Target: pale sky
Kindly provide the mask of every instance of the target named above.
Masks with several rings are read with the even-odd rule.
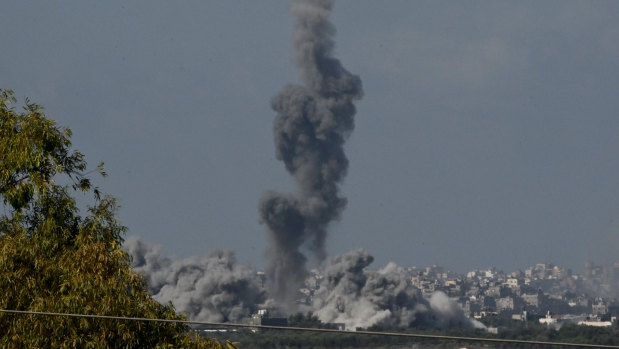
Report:
[[[341,193],[349,199],[341,221],[331,226],[327,247],[330,256],[363,247],[375,256],[377,269],[391,260],[403,266],[438,264],[459,272],[493,265],[508,272],[544,261],[580,270],[586,259],[604,265],[619,261],[619,25],[619,1],[348,1],[337,1],[331,20],[337,28],[336,55],[347,69],[361,77],[366,95],[357,105],[356,127],[345,147],[351,164]],[[165,253],[182,257],[204,253],[214,248],[234,249],[241,261],[264,267],[265,228],[258,223],[257,203],[266,190],[290,191],[295,188],[282,163],[275,159],[271,128],[274,115],[268,101],[286,84],[299,82],[291,55],[292,19],[286,1],[42,1],[5,1],[0,12],[0,88],[13,88],[18,98],[26,97],[45,106],[48,116],[73,130],[73,143],[94,166],[104,160],[109,177],[95,181],[104,191],[118,197],[122,206],[119,216],[131,234],[164,246]]]

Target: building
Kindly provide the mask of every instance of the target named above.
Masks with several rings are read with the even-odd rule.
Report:
[[[589,317],[586,319],[578,322],[578,325],[590,326],[597,327],[607,327],[612,326],[612,322],[610,321],[604,321],[599,317]]]
[[[497,312],[501,313],[502,312],[513,312],[514,308],[514,298],[509,296],[502,298],[496,299],[496,308]]]
[[[248,323],[251,325],[262,326],[288,326],[287,318],[283,317],[271,317],[267,309],[260,309],[257,313],[252,315],[249,319]]]
[[[545,317],[539,319],[539,321],[541,324],[552,325],[556,325],[558,321],[558,318],[552,315],[551,315],[550,311],[548,311]]]
[[[532,307],[537,308],[539,307],[541,302],[541,298],[539,294],[535,293],[536,294],[522,294],[521,297],[524,303],[529,306]]]

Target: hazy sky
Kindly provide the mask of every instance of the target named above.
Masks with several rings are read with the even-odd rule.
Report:
[[[336,53],[346,68],[362,78],[366,97],[359,103],[355,129],[345,147],[351,163],[342,191],[349,201],[341,222],[332,225],[327,250],[332,255],[363,247],[376,256],[375,268],[392,261],[404,266],[439,263],[457,272],[494,265],[506,271],[540,262],[550,262],[580,270],[585,259],[604,264],[619,261],[619,1],[338,1],[331,18],[337,28]],[[130,228],[128,233],[165,246],[166,253],[180,257],[201,254],[215,247],[236,249],[239,259],[263,268],[266,230],[258,222],[257,203],[267,189],[289,191],[294,187],[282,164],[275,159],[271,128],[274,115],[268,102],[285,84],[299,82],[291,55],[292,22],[287,1],[19,1],[4,2],[0,14],[0,85],[45,106],[48,115],[74,131],[73,145],[85,154],[93,166],[103,160],[110,177],[96,181],[103,190],[120,198],[122,222]]]

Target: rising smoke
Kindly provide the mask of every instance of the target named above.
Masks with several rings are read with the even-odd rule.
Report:
[[[149,244],[135,237],[129,237],[124,244],[124,249],[133,257],[132,264],[133,269],[145,276],[150,292],[158,302],[165,304],[171,301],[178,311],[184,313],[188,318],[193,320],[213,322],[240,321],[248,317],[257,310],[265,300],[265,293],[254,269],[249,266],[237,263],[236,259],[233,253],[229,251],[215,250],[201,257],[191,257],[179,260],[171,259],[162,255],[162,247]]]
[[[133,237],[126,240],[124,247],[133,256],[133,269],[145,275],[150,290],[156,300],[165,303],[170,302],[190,319],[213,322],[242,320],[274,299],[278,309],[288,313],[298,310],[295,299],[307,276],[307,252],[320,263],[325,259],[325,240],[329,223],[340,218],[347,201],[339,194],[339,185],[347,172],[348,162],[343,150],[344,141],[354,126],[355,107],[352,102],[362,97],[361,80],[343,68],[339,61],[332,57],[334,28],[328,20],[333,0],[299,0],[292,3],[291,12],[296,18],[294,39],[295,59],[304,85],[288,85],[271,100],[271,106],[277,114],[273,125],[276,155],[296,181],[298,190],[289,194],[267,192],[259,203],[260,220],[267,226],[269,246],[268,286],[266,292],[254,269],[237,263],[233,253],[217,250],[199,258],[193,257],[175,261],[161,255],[161,247],[153,246]],[[309,307],[323,322],[345,323],[347,328],[365,328],[375,325],[407,327],[417,325],[442,328],[454,326],[477,327],[484,325],[467,320],[460,306],[443,293],[437,292],[428,300],[422,297],[419,290],[413,287],[405,271],[393,263],[378,271],[367,270],[374,258],[363,249],[341,255],[332,260],[323,272],[325,276]]]
[[[320,263],[325,259],[325,242],[328,223],[339,219],[347,201],[340,196],[338,185],[347,173],[348,161],[343,150],[344,140],[354,127],[354,115],[356,111],[353,101],[362,97],[362,87],[360,79],[343,68],[339,61],[332,57],[334,26],[327,20],[333,5],[333,0],[304,0],[292,2],[291,11],[296,18],[294,37],[295,62],[299,69],[303,85],[288,85],[271,100],[271,107],[277,114],[273,125],[276,157],[285,163],[286,170],[296,179],[297,191],[291,194],[269,192],[264,195],[259,204],[260,221],[267,225],[269,245],[267,255],[269,259],[268,274],[268,288],[272,297],[286,310],[295,309],[294,303],[298,288],[302,286],[307,273],[305,250]]]

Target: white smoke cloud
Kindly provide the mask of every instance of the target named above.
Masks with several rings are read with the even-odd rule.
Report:
[[[429,300],[422,297],[420,291],[411,285],[408,275],[402,267],[392,263],[379,270],[369,270],[368,267],[374,259],[367,251],[360,249],[333,258],[323,271],[324,279],[314,295],[310,309],[324,323],[344,323],[348,329],[367,328],[376,325],[382,325],[403,327],[420,326],[441,328],[456,327],[467,327],[484,328],[481,323],[467,318],[459,305],[442,292],[435,292]],[[274,301],[261,286],[262,281],[250,266],[237,263],[233,253],[229,251],[215,250],[201,257],[191,257],[177,260],[162,256],[162,247],[149,244],[136,237],[130,237],[125,241],[124,248],[133,258],[132,267],[145,276],[150,291],[156,300],[162,303],[172,302],[178,311],[185,313],[190,320],[217,322],[241,322],[261,308],[281,309],[281,305]]]
[[[124,248],[133,258],[132,267],[138,272],[145,276],[149,289],[155,300],[164,303],[172,302],[178,312],[185,313],[188,318],[193,320],[213,322],[240,321],[250,316],[265,299],[265,293],[254,269],[250,266],[237,263],[234,253],[230,251],[214,250],[201,257],[191,257],[183,259],[172,259],[162,255],[162,247],[149,244],[136,237],[129,237],[124,244]]]
[[[362,249],[346,253],[333,259],[326,268],[324,280],[316,294],[313,303],[314,312],[322,322],[344,323],[347,328],[365,328],[375,325],[383,325],[405,327],[420,325],[431,327],[445,328],[454,326],[484,328],[481,323],[468,319],[459,305],[442,292],[435,292],[429,300],[424,299],[419,290],[412,286],[404,269],[392,263],[377,271],[367,270],[374,258],[366,251]]]

